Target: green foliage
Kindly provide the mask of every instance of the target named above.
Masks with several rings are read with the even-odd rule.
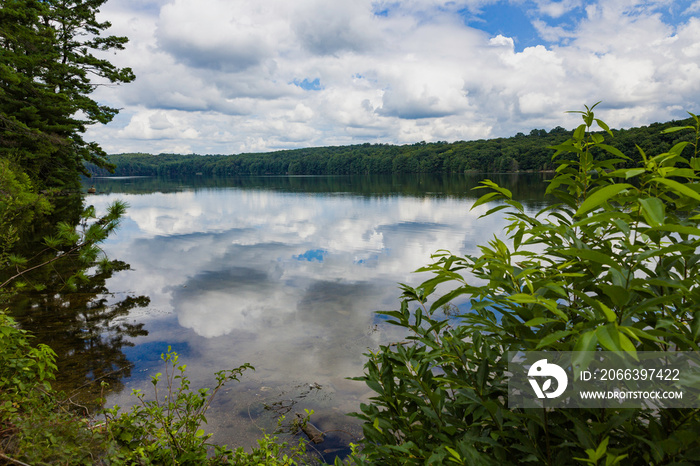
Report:
[[[74,275],[65,278],[65,285],[70,289],[74,289],[79,281],[85,281],[84,269],[97,264],[101,267],[109,267],[109,262],[98,246],[119,226],[122,217],[128,206],[124,201],[116,201],[108,207],[106,214],[98,218],[94,206],[89,206],[83,210],[78,227],[63,221],[56,224],[55,235],[48,235],[43,238],[44,249],[29,258],[23,257],[13,254],[7,249],[2,249],[0,268],[2,280],[0,284],[0,291],[6,289],[14,282],[15,287],[25,287],[25,283],[19,280],[30,272],[60,260],[70,258],[82,266]],[[41,286],[41,282],[33,286]]]
[[[104,449],[107,438],[94,431],[82,419],[67,411],[56,399],[49,384],[56,371],[55,354],[48,346],[39,344],[35,347],[30,344],[30,334],[18,328],[16,322],[4,313],[0,311],[0,360],[4,362],[0,366],[0,451],[3,459],[17,465],[17,457],[32,464],[96,464],[96,457],[92,454]]]
[[[56,353],[47,346],[30,344],[30,335],[5,314],[0,312],[0,420],[0,449],[3,459],[15,464],[18,458],[32,464],[98,464],[99,456],[110,450],[110,439],[97,430],[91,428],[88,422],[67,409],[67,405],[59,400],[49,383],[57,374]],[[75,272],[62,278],[65,287],[75,287],[86,277],[85,270],[95,265],[100,255],[98,246],[117,226],[126,206],[122,203],[115,203],[104,216],[97,218],[93,207],[84,210],[79,228],[67,222],[58,223],[54,237],[45,238],[45,250],[27,257],[20,256],[11,249],[18,240],[7,235],[0,256],[0,270],[2,274],[0,289],[5,299],[30,285],[39,290],[46,286],[46,280],[36,280],[36,273],[55,269],[47,266],[62,259],[70,259]],[[32,226],[21,223],[36,214],[42,215],[49,207],[45,199],[34,193],[29,178],[19,170],[15,171],[9,169],[0,175],[4,196],[0,200],[0,206],[3,210],[3,228],[11,232],[23,232]],[[98,272],[112,264],[105,260],[96,267]],[[0,159],[0,165],[15,168],[4,159]]]
[[[24,394],[40,386],[47,390],[51,387],[47,381],[53,378],[53,373],[56,369],[55,360],[55,353],[46,345],[31,346],[27,332],[18,328],[15,321],[4,313],[0,311],[0,358],[3,362],[0,366],[0,402],[3,410],[16,411],[17,400],[10,400],[9,397]]]
[[[28,176],[8,160],[0,158],[0,263],[10,260],[15,261],[16,259],[11,257],[11,252],[19,240],[21,235],[28,231],[33,220],[48,213],[51,209],[51,205],[45,197],[36,193]]]
[[[100,7],[107,0],[1,0],[0,5],[0,156],[19,164],[35,185],[44,188],[77,189],[80,174],[85,172],[84,161],[108,168],[104,152],[97,144],[85,141],[82,136],[89,124],[110,122],[118,110],[101,105],[88,97],[99,84],[128,82],[135,78],[129,68],[119,69],[106,60],[98,58],[92,53],[123,49],[127,39],[122,37],[100,35],[111,26],[109,22],[98,22],[97,17]]]
[[[180,155],[168,154],[152,155],[139,153],[111,155],[108,160],[116,166],[115,174],[124,175],[173,176],[202,174],[208,176],[284,175],[353,175],[422,173],[507,172],[553,170],[556,165],[547,146],[564,143],[574,133],[557,126],[550,131],[534,130],[527,136],[520,133],[513,137],[487,140],[423,143],[398,146],[386,144],[365,144],[346,146],[310,148],[278,151],[269,153],[222,155]],[[632,154],[626,165],[631,166],[640,158],[635,149],[635,142],[647,152],[663,153],[677,143],[688,139],[687,133],[662,132],[663,128],[692,124],[691,119],[680,122],[655,123],[649,126],[618,131],[612,146]],[[107,174],[107,171],[91,166],[92,173]]]
[[[211,390],[204,388],[192,392],[189,380],[185,375],[186,364],[178,364],[179,355],[169,349],[161,357],[165,364],[165,378],[161,380],[163,374],[159,373],[152,377],[154,400],[145,400],[145,394],[138,390],[133,391],[139,402],[130,412],[120,414],[118,406],[106,411],[105,429],[121,448],[112,460],[132,464],[239,464],[294,465],[304,452],[304,446],[302,442],[288,450],[288,444],[278,442],[275,436],[265,435],[259,442],[259,447],[248,453],[241,447],[234,451],[225,446],[216,446],[207,442],[212,434],[206,434],[202,426],[206,421],[206,414],[214,397],[227,381],[238,381],[245,369],[254,369],[248,363],[234,369],[216,372],[217,385]],[[158,387],[161,382],[165,382],[166,394],[159,394]],[[209,455],[212,449],[215,454]]]
[[[435,262],[419,270],[434,275],[417,288],[404,285],[401,310],[384,312],[391,323],[406,329],[410,335],[405,342],[385,346],[369,354],[362,379],[376,394],[355,416],[365,421],[363,455],[376,464],[620,464],[692,464],[699,454],[700,412],[696,409],[554,409],[530,410],[507,408],[507,351],[697,351],[700,338],[700,227],[700,192],[698,154],[700,119],[691,114],[693,124],[667,130],[693,129],[695,138],[677,143],[661,154],[651,156],[638,147],[640,162],[628,168],[630,158],[606,143],[602,134],[611,133],[605,123],[594,117],[593,106],[580,113],[584,121],[574,132],[571,139],[554,147],[558,168],[546,191],[560,201],[531,216],[509,191],[487,180],[480,187],[489,190],[473,207],[498,200],[499,204],[485,214],[508,210],[507,242],[496,237],[480,249],[481,255],[461,257],[442,251],[435,256]],[[452,318],[442,309],[462,302],[468,297],[470,309]],[[605,133],[590,131],[596,123]]]
[[[302,437],[296,445],[285,442],[281,442],[276,436],[268,434],[264,434],[262,438],[258,440],[258,446],[247,453],[243,447],[239,447],[234,451],[229,450],[226,446],[222,447],[216,447],[216,457],[220,463],[240,466],[258,465],[283,466],[294,466],[307,463],[303,460],[306,449],[306,445]]]
[[[161,380],[161,372],[152,377],[155,399],[146,401],[144,395],[139,389],[133,392],[140,402],[130,412],[119,415],[119,406],[107,411],[107,429],[115,439],[126,446],[128,451],[136,456],[130,460],[138,461],[143,459],[146,463],[195,464],[206,460],[209,435],[205,435],[204,430],[199,427],[207,421],[205,415],[213,398],[228,380],[238,380],[243,371],[252,367],[246,364],[230,371],[221,371],[216,374],[217,384],[211,394],[208,389],[201,389],[196,392],[191,391],[189,379],[185,376],[186,364],[178,365],[179,356],[168,347],[168,351],[161,356],[165,364],[165,377],[166,393],[159,398],[158,385]]]
[[[246,369],[253,368],[248,364],[216,374],[217,384],[213,390],[203,389],[192,391],[185,373],[186,366],[178,363],[178,355],[169,349],[162,357],[166,365],[164,381],[159,373],[152,378],[155,399],[146,401],[142,392],[134,391],[140,403],[127,413],[119,413],[119,406],[105,411],[106,422],[99,424],[93,419],[86,419],[68,411],[47,382],[53,379],[56,371],[55,354],[47,345],[31,346],[28,332],[18,328],[16,322],[4,313],[0,312],[0,392],[0,463],[7,461],[11,464],[130,464],[171,464],[294,465],[301,464],[305,453],[303,438],[295,445],[280,441],[276,436],[265,434],[258,442],[258,447],[246,451],[241,447],[233,450],[225,446],[216,446],[207,442],[211,435],[205,433],[202,424],[206,422],[205,414],[217,392],[229,381],[238,379]],[[158,391],[158,382],[166,382],[166,392],[163,397]]]

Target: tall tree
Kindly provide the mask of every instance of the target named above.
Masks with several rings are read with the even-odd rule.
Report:
[[[10,159],[29,175],[40,188],[77,188],[80,174],[87,174],[83,163],[88,162],[101,167],[109,167],[105,153],[97,143],[85,141],[83,134],[89,125],[110,122],[119,110],[97,103],[90,96],[98,85],[131,82],[134,78],[131,68],[118,68],[107,60],[95,55],[112,50],[123,49],[128,40],[125,36],[101,36],[112,24],[98,21],[97,15],[105,0],[0,0],[0,156]]]

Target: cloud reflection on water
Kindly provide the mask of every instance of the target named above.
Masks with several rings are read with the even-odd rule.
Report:
[[[306,291],[325,283],[350,283],[358,287],[385,285],[387,296],[366,312],[370,313],[397,296],[396,283],[400,281],[416,282],[418,278],[409,272],[427,263],[436,249],[447,249],[460,254],[475,252],[466,246],[487,241],[490,233],[502,229],[503,221],[494,217],[474,221],[482,211],[469,212],[470,200],[398,197],[369,198],[223,189],[139,196],[119,194],[94,198],[97,204],[105,204],[118,197],[130,203],[124,228],[108,245],[111,254],[128,262],[136,269],[121,286],[137,292],[150,295],[159,309],[176,313],[182,325],[205,337],[219,336],[237,328],[253,330],[305,305]]]
[[[292,380],[321,383],[339,415],[355,409],[368,392],[364,385],[344,378],[361,374],[366,348],[404,338],[396,327],[384,324],[373,312],[398,308],[399,282],[416,284],[428,277],[411,273],[428,262],[435,250],[446,249],[459,254],[476,253],[476,244],[484,244],[506,224],[498,215],[474,221],[487,209],[482,206],[469,213],[472,199],[390,196],[372,197],[337,194],[282,193],[272,190],[247,190],[230,188],[141,195],[113,194],[90,198],[99,210],[117,198],[130,204],[122,229],[104,245],[108,254],[132,264],[132,272],[115,276],[108,288],[151,296],[151,304],[145,314],[131,317],[147,322],[149,337],[136,341],[136,345],[167,341],[190,349],[187,360],[192,370],[193,386],[204,386],[209,372],[248,361],[257,368],[253,376],[257,388],[288,383]],[[213,415],[209,426],[224,425],[228,422]],[[144,358],[144,364],[153,364],[153,358]],[[148,388],[146,379],[132,383],[141,384]],[[221,434],[224,442],[232,440]]]

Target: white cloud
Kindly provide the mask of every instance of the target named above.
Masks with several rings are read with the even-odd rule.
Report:
[[[544,21],[537,19],[532,22],[535,28],[541,37],[547,41],[556,43],[566,39],[568,39],[576,37],[576,33],[561,26],[550,26]]]
[[[307,50],[313,54],[324,56],[350,51],[360,53],[368,51],[382,46],[376,22],[371,14],[371,6],[368,1],[336,2],[329,2],[325,0],[303,2],[293,9],[291,26],[300,44]]]
[[[511,135],[537,127],[572,126],[575,122],[563,113],[603,99],[602,109],[613,107],[619,110],[601,116],[616,127],[682,117],[699,103],[697,58],[700,54],[700,21],[693,16],[698,2],[679,7],[664,1],[613,0],[585,4],[579,1],[512,0],[502,7],[524,9],[542,39],[541,45],[515,50],[517,32],[492,34],[464,25],[460,11],[477,11],[495,1],[465,1],[417,0],[394,2],[300,0],[292,4],[279,0],[248,2],[217,0],[174,0],[145,4],[109,1],[103,13],[114,24],[113,33],[131,37],[127,50],[113,57],[118,65],[134,67],[136,82],[114,88],[100,88],[95,95],[99,101],[123,109],[123,115],[108,126],[90,129],[89,135],[111,152],[140,151],[155,152],[167,147],[179,147],[202,153],[225,153],[364,142],[402,143],[423,140],[464,139]]]
[[[694,14],[700,12],[700,1],[696,0],[682,13],[685,15],[689,15]]]
[[[571,11],[580,8],[583,2],[580,0],[562,0],[558,1],[544,0],[536,0],[537,9],[540,13],[553,18],[558,18]]]
[[[504,36],[500,34],[489,40],[489,45],[496,47],[502,47],[510,50],[514,49],[514,41],[512,38]]]
[[[147,110],[135,114],[129,123],[121,132],[121,136],[125,138],[146,140],[155,139],[197,139],[201,133],[187,123],[191,116],[187,113],[181,111]]]
[[[271,11],[270,2],[234,2],[223,0],[177,0],[161,9],[156,35],[159,45],[178,60],[194,67],[219,70],[240,71],[259,64],[267,58],[271,58],[282,44],[277,40],[289,38],[286,32],[287,25]],[[267,20],[262,23],[259,19],[266,16]]]

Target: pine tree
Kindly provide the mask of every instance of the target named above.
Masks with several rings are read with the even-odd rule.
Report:
[[[118,68],[107,60],[97,57],[95,53],[122,49],[129,39],[116,36],[101,36],[112,24],[96,20],[99,9],[107,0],[0,0],[0,156],[7,158],[22,168],[39,187],[46,188],[72,189],[78,186],[80,174],[87,174],[84,164],[89,162],[100,167],[109,168],[105,153],[96,143],[85,141],[82,136],[88,126],[97,123],[109,123],[119,110],[98,104],[90,96],[97,86],[109,83],[114,84],[131,82],[134,78],[131,68]]]

